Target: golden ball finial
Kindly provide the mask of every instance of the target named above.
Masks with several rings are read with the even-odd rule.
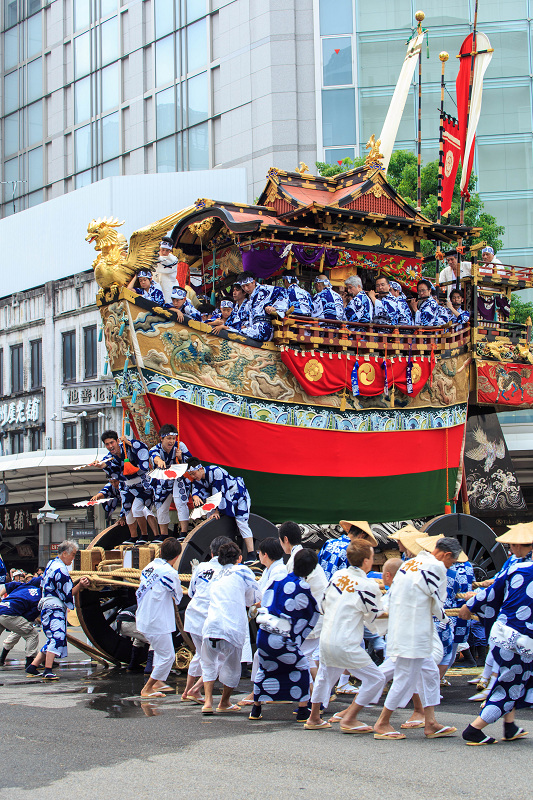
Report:
[[[439,58],[441,61],[442,62],[446,62],[449,58],[449,54],[445,51],[441,51],[443,52],[439,53]]]
[[[415,15],[415,19],[420,23],[424,20],[425,16],[425,14],[423,11],[419,10],[420,11],[417,11]]]

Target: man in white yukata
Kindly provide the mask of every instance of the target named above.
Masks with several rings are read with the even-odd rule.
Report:
[[[398,707],[405,707],[415,692],[420,695],[424,709],[426,738],[438,738],[452,735],[457,728],[442,725],[435,720],[434,707],[440,703],[440,674],[433,656],[434,632],[433,616],[443,620],[447,581],[447,571],[456,561],[462,549],[457,539],[446,537],[437,540],[433,552],[421,551],[416,557],[405,562],[396,575],[389,593],[389,622],[387,642],[387,656],[395,659],[394,678],[385,701],[383,710],[374,727],[374,738],[388,740],[404,739],[406,735],[394,729],[390,722],[392,714]]]
[[[141,691],[141,697],[164,697],[164,691],[174,691],[166,682],[175,659],[175,653],[172,634],[176,629],[175,608],[181,602],[183,592],[175,566],[181,553],[181,545],[175,538],[169,537],[161,545],[160,557],[155,559],[142,570],[139,588],[136,593],[137,600],[136,627],[146,638],[154,651],[153,666],[150,677]]]
[[[219,536],[212,540],[210,547],[211,559],[197,565],[193,572],[188,590],[189,602],[185,611],[184,630],[190,634],[195,648],[195,654],[189,665],[186,686],[182,696],[183,701],[191,700],[198,703],[204,703],[199,690],[202,684],[201,652],[202,646],[202,631],[207,615],[210,597],[209,592],[210,583],[222,568],[218,560],[218,553],[221,546],[232,542],[227,536]]]
[[[383,609],[380,590],[375,580],[367,577],[373,565],[374,550],[367,542],[354,540],[348,545],[347,554],[350,567],[335,572],[326,590],[322,604],[323,623],[320,641],[320,663],[313,690],[311,713],[304,727],[309,730],[329,729],[332,724],[320,718],[320,705],[327,707],[332,689],[345,669],[362,681],[357,697],[343,717],[339,727],[342,733],[372,733],[372,727],[358,723],[357,715],[365,706],[378,702],[385,684],[385,675],[374,663],[362,645],[365,625],[370,626]]]
[[[223,685],[223,690],[216,712],[221,713],[239,712],[241,707],[231,704],[231,693],[238,686],[241,675],[241,654],[245,642],[248,625],[247,608],[260,601],[261,595],[253,572],[241,562],[242,558],[240,549],[234,542],[221,545],[218,554],[218,558],[221,568],[209,585],[210,601],[206,619],[202,631],[201,663],[205,697],[202,713],[209,715],[213,715],[213,688],[217,677]]]
[[[160,243],[159,256],[156,263],[154,276],[156,281],[160,286],[164,296],[165,302],[170,305],[171,303],[171,296],[172,290],[177,283],[176,273],[177,271],[178,258],[173,254],[173,243],[171,237],[163,237]]]

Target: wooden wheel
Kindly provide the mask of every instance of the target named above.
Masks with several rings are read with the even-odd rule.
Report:
[[[508,556],[502,544],[497,542],[494,532],[488,525],[478,518],[467,514],[449,514],[437,517],[428,521],[423,528],[424,532],[429,535],[451,536],[457,538],[473,567],[476,580],[481,581],[494,576],[501,568]]]

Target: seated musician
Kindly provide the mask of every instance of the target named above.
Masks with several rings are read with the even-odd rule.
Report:
[[[179,322],[184,322],[184,315],[196,321],[202,321],[202,317],[200,311],[196,309],[188,299],[186,290],[176,286],[172,290],[171,296],[172,302],[172,308],[175,312]]]
[[[315,279],[316,292],[313,299],[313,306],[312,313],[313,317],[335,320],[343,320],[344,316],[344,307],[341,295],[337,292],[333,290],[331,282],[323,275],[319,274]]]
[[[295,273],[286,270],[283,274],[283,283],[288,296],[289,307],[293,306],[293,313],[300,315],[308,316],[312,315],[313,301],[309,292],[303,288],[299,286],[299,282]]]
[[[377,322],[389,325],[395,325],[399,324],[399,312],[397,300],[391,293],[388,279],[384,276],[380,276],[376,279],[375,286],[375,291],[368,291],[368,295],[374,305],[373,322]],[[413,324],[412,323],[402,323],[404,324]]]
[[[349,277],[345,280],[345,287],[346,293],[350,298],[345,310],[345,319],[350,322],[369,323],[372,321],[374,308],[370,299],[363,289],[362,280],[357,274]]]
[[[441,309],[437,300],[431,293],[434,289],[433,285],[429,279],[420,279],[417,284],[417,288],[418,300],[411,299],[410,303],[414,317],[415,325],[427,327],[442,325]]]
[[[168,307],[165,301],[161,286],[153,280],[151,271],[147,269],[141,269],[130,281],[127,286],[128,289],[132,289],[142,297],[155,303],[162,307]]]
[[[468,323],[470,316],[468,312],[464,311],[462,307],[463,301],[463,295],[461,291],[457,289],[453,289],[447,302],[447,310],[449,314],[449,320],[453,322],[458,326],[462,326]]]
[[[250,272],[243,272],[240,281],[243,288],[248,298],[245,314],[240,332],[247,337],[263,342],[272,340],[274,330],[271,317],[276,315],[282,319],[289,308],[287,293],[284,288],[261,284],[257,284],[254,274]]]
[[[412,325],[413,321],[411,312],[407,298],[402,289],[401,285],[396,281],[390,281],[390,292],[392,296],[396,298],[398,309],[398,324],[403,325]]]

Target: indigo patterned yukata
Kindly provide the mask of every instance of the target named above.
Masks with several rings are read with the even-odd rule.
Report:
[[[345,319],[351,322],[369,323],[372,321],[374,309],[371,301],[367,294],[362,290],[353,297],[350,300],[344,311]]]
[[[244,318],[240,333],[250,338],[260,341],[270,341],[273,336],[273,327],[270,315],[264,309],[269,306],[273,306],[280,317],[283,318],[289,306],[286,290],[279,287],[258,284],[248,299],[246,311],[248,316]]]
[[[168,304],[166,304],[161,286],[159,284],[152,280],[149,289],[145,290],[137,287],[134,291],[142,297],[153,302],[162,307],[168,307]]]
[[[189,491],[184,479],[184,477],[176,480],[152,480],[152,485],[154,489],[154,498],[156,507],[160,506],[166,500],[168,496],[174,493],[178,494],[181,500],[186,503],[189,497]],[[185,459],[191,458],[191,454],[186,445],[182,442],[176,442],[168,453],[165,451],[161,443],[159,443],[149,450],[149,455],[153,464],[155,457],[161,458],[165,464],[165,469],[169,469],[177,463],[183,463]],[[177,462],[176,457],[178,450],[181,452],[181,459]]]
[[[235,304],[230,315],[226,321],[226,327],[232,330],[240,333],[243,326],[248,318],[248,306],[249,308],[248,298],[245,298],[241,304],[242,305]]]
[[[102,494],[109,500],[104,505],[106,517],[110,516],[117,507],[121,498],[120,491],[114,487],[112,483],[105,484],[103,488],[98,491]],[[121,516],[123,516],[123,512],[121,512]]]
[[[342,321],[344,317],[344,307],[341,295],[332,289],[330,283],[330,287],[325,288],[314,296],[313,303],[312,316],[318,318],[322,318]]]
[[[298,281],[293,279],[293,281],[287,290],[288,298],[288,305],[293,307],[295,314],[311,316],[313,307],[313,301],[309,292],[303,288],[299,286]]]
[[[434,297],[429,297],[422,302],[415,315],[415,324],[426,327],[442,325],[440,307],[437,301]]]
[[[409,305],[406,297],[403,291],[396,299],[397,303],[398,313],[398,325],[413,325],[413,318],[411,309]]]
[[[499,673],[481,712],[482,720],[491,724],[515,708],[533,707],[533,563],[521,560],[511,564],[505,572],[500,572],[491,586],[477,591],[475,596],[465,603],[472,612],[483,618],[487,628],[492,625],[489,639],[495,663],[499,665]]]
[[[0,555],[0,585],[2,585],[6,583],[7,574],[7,570],[4,562]]]
[[[475,578],[474,571],[471,562],[457,562],[448,572],[448,587],[453,583],[452,590],[454,598],[454,604],[449,608],[459,608],[464,604],[464,600],[456,597],[458,593],[472,592],[472,585]],[[462,620],[458,617],[453,617],[454,639],[454,644],[458,644],[465,643],[468,639],[471,626],[471,621]]]
[[[318,562],[324,571],[329,581],[334,573],[341,569],[347,569],[350,565],[347,559],[346,552],[351,540],[346,534],[339,537],[328,540],[323,546],[319,552],[318,557]]]
[[[398,324],[399,313],[397,300],[390,292],[382,297],[376,298],[374,308],[373,321],[384,324],[394,325]]]
[[[193,306],[191,302],[187,299],[181,308],[181,312],[186,316],[193,320],[201,322],[202,318],[201,313]]]
[[[309,586],[304,579],[298,577],[293,573],[289,573],[286,577],[276,581],[264,592],[262,603],[264,609],[276,619],[290,623],[290,629],[281,633],[276,632],[276,627],[268,624],[260,624],[257,639],[257,648],[259,664],[254,683],[254,702],[294,701],[300,702],[309,701],[310,674],[308,660],[301,653],[300,646],[311,632],[319,618],[318,608]]]
[[[153,489],[146,475],[150,471],[149,452],[145,444],[139,440],[131,439],[127,451],[129,460],[131,464],[138,467],[138,472],[128,476],[123,473],[125,457],[124,452],[124,444],[120,442],[121,456],[115,456],[110,453],[103,458],[103,468],[109,479],[119,481],[123,512],[128,513],[135,502],[138,511],[140,502],[149,510],[154,502]]]
[[[75,608],[72,594],[73,584],[67,567],[58,556],[47,564],[41,583],[42,598],[40,602],[41,616],[43,631],[46,636],[47,641],[40,651],[44,653],[52,652],[60,659],[67,657],[67,641],[66,610]]]
[[[250,496],[242,478],[232,476],[224,469],[215,465],[207,465],[205,469],[205,477],[201,480],[193,480],[191,493],[200,497],[204,502],[209,497],[218,492],[222,492],[222,498],[218,508],[219,514],[234,517],[243,539],[253,537],[248,521],[250,512]]]

